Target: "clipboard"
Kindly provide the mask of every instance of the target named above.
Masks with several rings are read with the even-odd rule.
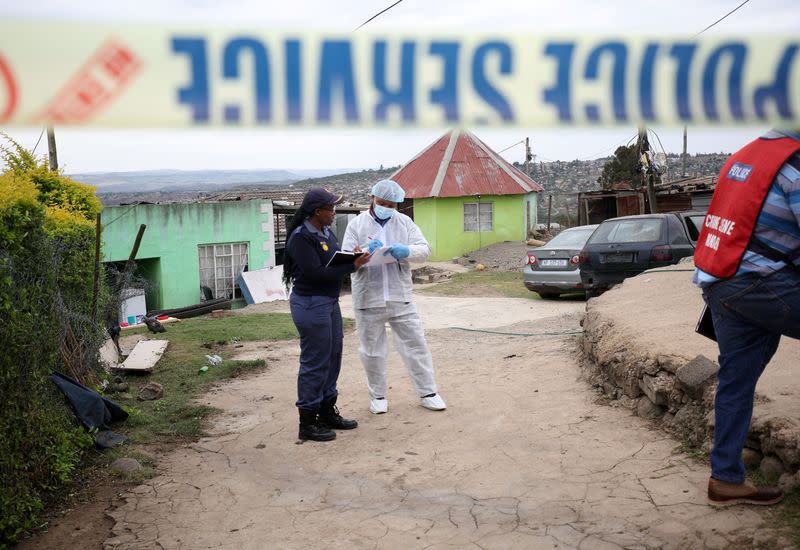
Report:
[[[695,332],[716,342],[717,340],[712,317],[711,312],[707,304],[705,304],[700,317],[695,328]]]
[[[331,257],[325,267],[330,267],[354,263],[357,258],[364,254],[360,252],[343,251],[339,250],[334,253]]]

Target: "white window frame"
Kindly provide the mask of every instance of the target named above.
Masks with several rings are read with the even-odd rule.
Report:
[[[249,264],[249,242],[233,242],[198,245],[198,252],[200,283],[201,287],[206,286],[211,289],[214,298],[237,298],[241,296],[240,290],[236,284],[237,279]],[[201,300],[205,298],[201,290]]]
[[[489,232],[493,231],[493,202],[467,202],[463,203],[463,224],[464,232]],[[468,205],[470,208],[471,212],[468,212]]]

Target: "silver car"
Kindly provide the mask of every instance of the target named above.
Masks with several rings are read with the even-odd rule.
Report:
[[[579,255],[585,244],[598,225],[586,225],[564,230],[543,246],[529,250],[526,259],[526,265],[523,271],[523,278],[526,288],[537,293],[543,298],[547,299],[556,298],[562,294],[580,292],[585,291],[580,277],[579,264]]]

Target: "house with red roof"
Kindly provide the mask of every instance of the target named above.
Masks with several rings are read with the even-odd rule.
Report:
[[[390,177],[406,190],[406,201],[401,207],[402,211],[412,217],[428,240],[431,247],[433,260],[448,260],[493,243],[511,240],[524,240],[537,222],[538,194],[544,189],[528,176],[508,162],[468,130],[452,130],[442,136],[418,154]]]

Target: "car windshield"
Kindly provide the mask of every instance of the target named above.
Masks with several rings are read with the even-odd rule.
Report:
[[[662,223],[660,218],[639,218],[635,219],[627,219],[607,221],[602,223],[591,237],[589,242],[595,244],[627,243],[636,242],[650,242],[659,240],[661,232]]]
[[[575,229],[562,232],[556,236],[547,243],[547,248],[579,249],[583,247],[587,240],[594,230],[594,228],[588,229]]]

